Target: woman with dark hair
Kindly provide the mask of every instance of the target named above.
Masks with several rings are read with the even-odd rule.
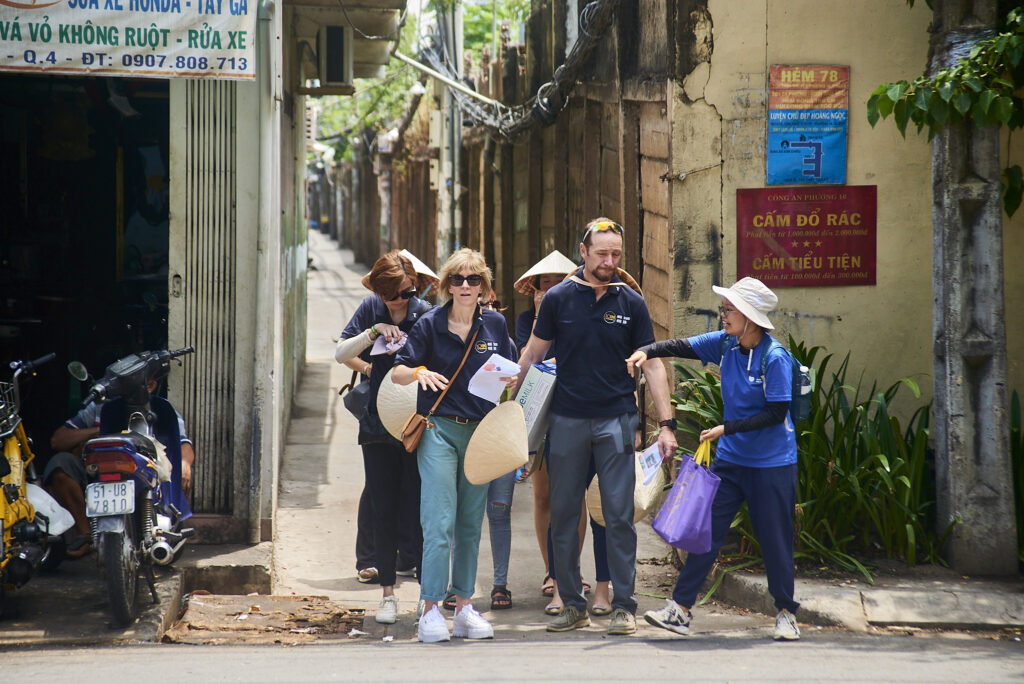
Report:
[[[380,257],[362,282],[374,295],[364,299],[343,331],[335,353],[336,360],[364,373],[369,378],[370,386],[366,412],[360,420],[358,441],[362,448],[366,482],[372,509],[372,525],[377,574],[382,588],[382,599],[375,618],[378,623],[391,624],[397,620],[398,600],[394,593],[397,553],[402,526],[415,526],[415,540],[421,539],[417,514],[420,485],[415,455],[407,453],[401,443],[388,433],[377,416],[376,397],[381,382],[393,364],[396,352],[415,322],[432,307],[416,296],[416,272],[411,261],[396,250]],[[370,347],[380,336],[394,348],[386,353],[375,355],[371,364],[365,358]],[[412,567],[419,565],[420,545],[409,544],[415,548],[403,550],[414,557],[404,559]],[[404,509],[414,512],[406,520],[399,513]]]
[[[397,354],[392,379],[399,386],[419,382],[417,412],[429,418],[416,453],[421,479],[421,521],[424,539],[421,569],[421,597],[425,607],[418,626],[418,640],[429,643],[449,640],[451,636],[475,639],[493,638],[493,628],[472,606],[471,599],[475,589],[480,537],[488,486],[470,484],[465,475],[465,451],[477,425],[496,404],[468,392],[469,380],[494,353],[514,359],[514,351],[503,315],[480,307],[479,300],[490,301],[491,273],[481,253],[466,248],[454,252],[441,269],[441,294],[450,300],[428,312],[410,332],[408,341]],[[437,604],[446,598],[450,575],[456,606],[451,635]],[[507,378],[507,384],[515,384],[516,378]],[[440,398],[440,403],[431,415],[431,409]]]

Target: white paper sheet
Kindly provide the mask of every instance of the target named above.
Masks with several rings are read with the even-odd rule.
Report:
[[[641,466],[644,477],[643,484],[648,486],[661,466],[662,460],[658,444],[656,441],[655,443],[637,455]]]
[[[471,378],[468,385],[468,389],[470,393],[497,404],[506,386],[506,382],[501,379],[518,375],[521,368],[515,363],[494,353]]]
[[[391,354],[395,353],[404,346],[407,340],[407,335],[403,332],[402,335],[397,341],[389,342],[382,336],[378,336],[375,341],[370,353],[372,355]]]

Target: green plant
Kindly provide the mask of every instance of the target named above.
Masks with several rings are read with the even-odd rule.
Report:
[[[904,427],[888,410],[902,387],[920,399],[919,387],[911,378],[902,378],[881,391],[873,384],[865,391],[848,383],[849,353],[835,370],[830,370],[834,357],[821,347],[808,347],[790,338],[789,345],[795,357],[814,371],[810,416],[796,426],[798,461],[795,557],[816,559],[833,566],[860,573],[871,582],[871,574],[860,559],[883,553],[912,565],[922,558],[930,562],[940,562],[938,551],[948,529],[939,534],[934,530],[934,481],[928,465],[928,405],[920,406]],[[722,400],[718,373],[676,362],[675,367],[681,380],[672,402],[681,416],[681,431],[696,440],[701,430],[722,423]],[[737,515],[734,527],[754,550],[758,548],[745,506]]]
[[[912,122],[920,132],[927,127],[929,141],[945,127],[969,120],[979,128],[1005,125],[1011,131],[1024,126],[1024,104],[1019,96],[1024,80],[1024,7],[1017,6],[1008,12],[1001,32],[977,41],[966,57],[959,59],[954,66],[938,70],[934,76],[921,76],[910,82],[905,80],[879,85],[868,98],[866,115],[871,126],[891,115],[901,135],[905,136],[906,126]],[[1007,215],[1012,216],[1019,207],[1024,193],[1024,173],[1019,165],[1011,165],[1003,171],[1003,204]]]

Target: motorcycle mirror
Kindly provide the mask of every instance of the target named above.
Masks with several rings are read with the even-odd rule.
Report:
[[[89,376],[89,374],[84,364],[77,360],[69,363],[67,367],[68,372],[76,379],[83,382],[87,380]]]

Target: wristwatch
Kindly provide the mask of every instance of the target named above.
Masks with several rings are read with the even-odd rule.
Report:
[[[678,429],[678,421],[674,418],[659,421],[659,427],[668,427],[674,431]]]

